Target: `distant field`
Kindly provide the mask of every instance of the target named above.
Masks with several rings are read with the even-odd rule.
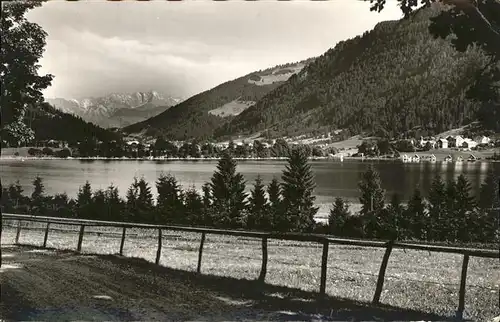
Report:
[[[381,300],[382,303],[407,309],[412,309],[449,316],[453,316],[457,306],[462,257],[458,255],[409,250],[394,249],[391,255]],[[372,300],[379,268],[384,250],[347,246],[331,245],[329,253],[327,291],[330,295],[368,302]],[[267,283],[302,289],[308,291],[317,291],[319,287],[321,256],[321,247],[313,243],[305,243],[270,240]],[[205,243],[202,266],[202,274],[240,278],[255,279],[259,275],[261,263],[260,240],[234,237],[208,235]],[[483,259],[472,257],[469,264],[467,283],[465,317],[477,321],[485,321],[499,314],[498,301],[500,282],[500,264],[498,259]],[[188,271],[196,271],[200,234],[189,233],[164,232],[162,257],[160,263],[165,266]],[[141,257],[151,262],[155,260],[157,231],[140,229],[129,229],[124,248],[124,255],[128,257]],[[109,228],[92,228],[93,233],[85,234],[83,241],[83,253],[111,254],[117,253],[119,249],[121,230]],[[48,247],[75,249],[78,237],[77,231],[50,231],[48,241]],[[22,229],[20,243],[41,245],[43,238],[43,230]],[[4,227],[2,243],[14,243],[15,228]],[[54,228],[68,229],[68,226],[54,225]]]
[[[209,111],[208,113],[216,116],[225,117],[230,116],[234,116],[239,114],[251,106],[256,103],[253,101],[246,101],[234,100],[230,102],[229,102],[218,108]]]
[[[299,72],[303,69],[305,65],[302,64],[298,65],[285,68],[275,70],[269,75],[259,76],[255,76],[260,78],[259,80],[255,79],[249,79],[248,82],[259,86],[267,85],[272,84],[276,82],[282,82],[286,81],[294,74]]]

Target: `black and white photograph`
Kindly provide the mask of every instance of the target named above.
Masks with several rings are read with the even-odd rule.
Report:
[[[1,2],[1,91],[0,168],[1,202],[0,321],[461,321],[500,322],[500,0],[225,0],[117,0],[14,0]]]

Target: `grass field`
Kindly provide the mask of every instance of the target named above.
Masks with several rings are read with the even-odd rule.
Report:
[[[381,303],[393,306],[453,317],[457,306],[462,257],[458,255],[409,250],[394,249],[389,260]],[[384,250],[347,246],[331,245],[329,252],[327,284],[327,293],[332,296],[370,302],[374,294],[377,276]],[[318,291],[320,282],[321,248],[318,244],[269,240],[269,258],[266,283],[309,291]],[[205,243],[201,270],[203,274],[236,278],[257,279],[261,265],[260,239],[207,235]],[[486,259],[471,257],[468,272],[464,317],[476,321],[486,321],[500,314],[499,304],[500,266],[498,259]],[[166,267],[188,271],[196,271],[200,234],[171,232],[164,232],[162,257],[159,263]],[[104,228],[88,228],[83,239],[82,253],[111,254],[118,253],[122,229]],[[142,258],[154,263],[157,247],[157,232],[152,230],[129,229],[124,247],[124,256]],[[59,225],[51,226],[47,246],[62,249],[75,249],[78,237],[77,228]],[[43,224],[32,224],[21,231],[20,244],[42,245],[43,240]],[[5,226],[2,235],[2,244],[14,243],[15,228]]]

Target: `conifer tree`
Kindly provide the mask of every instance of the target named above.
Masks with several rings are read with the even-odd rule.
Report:
[[[34,190],[31,196],[31,213],[34,215],[46,215],[47,209],[47,202],[49,198],[45,196],[45,187],[43,183],[43,179],[37,175],[33,182]]]
[[[456,233],[458,228],[458,223],[457,219],[458,217],[456,201],[456,197],[457,193],[456,188],[456,183],[453,179],[447,182],[446,189],[446,209],[444,212],[444,217],[442,231],[443,229],[442,235],[444,240],[449,241],[455,241],[456,237]]]
[[[492,170],[489,170],[484,182],[481,187],[478,203],[479,209],[479,217],[478,225],[480,228],[481,234],[477,236],[477,241],[484,242],[498,242],[500,219],[500,199],[499,192],[500,178],[498,178]]]
[[[361,181],[359,183],[360,196],[359,199],[362,206],[361,214],[364,215],[371,213],[371,212],[380,210],[384,208],[385,190],[381,186],[381,181],[379,173],[370,165],[367,170],[367,171],[363,173]]]
[[[422,195],[419,187],[416,187],[413,194],[408,203],[405,217],[408,219],[409,229],[407,237],[419,240],[423,240],[426,234],[425,230],[427,219],[426,206],[425,201]]]
[[[147,182],[145,181],[144,177],[140,177],[142,178],[138,181],[138,193],[137,204],[139,209],[140,218],[139,216],[141,222],[146,222],[153,223],[155,218],[154,213],[153,194],[152,196],[151,188]]]
[[[124,202],[119,195],[118,188],[113,185],[110,185],[105,192],[105,197],[107,208],[107,216],[108,220],[119,221],[124,221]]]
[[[185,193],[184,200],[184,219],[183,223],[191,225],[203,225],[204,221],[203,210],[204,206],[202,198],[193,186],[192,188],[187,189]]]
[[[24,202],[25,198],[23,194],[24,191],[18,179],[14,184],[10,184],[7,190],[2,193],[2,199],[4,199],[2,206],[5,207],[4,211],[17,211]]]
[[[265,188],[263,184],[260,176],[258,176],[255,181],[254,187],[249,198],[248,211],[247,227],[250,229],[267,230],[271,230],[271,223],[269,219],[269,205],[265,193]]]
[[[394,193],[388,206],[387,207],[387,212],[388,216],[386,224],[388,225],[388,233],[391,238],[398,239],[402,239],[407,235],[406,231],[408,227],[404,214],[406,209],[402,204],[401,197],[399,193]]]
[[[457,240],[464,242],[468,242],[474,239],[474,236],[479,234],[478,229],[481,228],[477,226],[479,217],[477,210],[477,204],[475,199],[471,194],[471,187],[470,183],[462,173],[457,179],[456,184],[456,194],[455,201],[457,212],[456,211],[457,219]]]
[[[349,205],[343,198],[337,197],[331,207],[328,220],[329,225],[328,227],[331,234],[338,236],[346,236],[345,226],[348,219],[351,215],[349,209]]]
[[[224,152],[218,163],[217,168],[212,177],[210,185],[213,199],[213,215],[216,223],[222,227],[229,228],[239,228],[243,227],[245,215],[246,204],[245,181],[243,175],[236,172],[236,163],[229,153]]]
[[[364,233],[368,238],[379,236],[382,229],[380,217],[384,215],[383,211],[384,207],[385,190],[381,186],[380,174],[370,165],[367,170],[362,175],[361,181],[359,183],[360,196],[359,199],[362,206],[360,213],[363,218],[365,224]]]
[[[37,176],[33,182],[34,190],[31,196],[32,199],[34,200],[38,200],[42,198],[44,194],[45,190],[44,183],[43,185],[43,180],[41,177]]]
[[[271,230],[278,230],[282,226],[283,216],[281,209],[281,192],[280,185],[277,179],[274,176],[272,180],[267,187],[267,191],[269,199],[269,218],[271,225]]]
[[[59,193],[61,194],[56,194],[53,199],[54,214],[55,216],[69,218],[74,216],[74,212],[72,210],[72,204],[67,194],[65,193]]]
[[[170,174],[166,175],[162,173],[156,182],[156,186],[158,194],[157,199],[157,216],[158,214],[157,222],[165,224],[167,223],[176,224],[187,223],[182,212],[183,210],[182,191],[175,177]]]
[[[104,220],[108,219],[107,216],[107,208],[106,197],[105,192],[101,189],[99,189],[93,193],[92,200],[92,205],[91,210],[92,208],[91,217],[89,218],[93,219]]]
[[[315,197],[313,194],[315,187],[314,177],[306,155],[302,150],[297,149],[290,151],[288,159],[288,164],[283,171],[281,189],[283,200],[282,199],[283,213],[287,221],[286,226],[280,228],[286,231],[306,232],[314,230],[315,222],[314,218],[319,208],[314,206]]]
[[[481,186],[479,198],[478,202],[478,206],[482,209],[494,209],[500,207],[499,187],[499,183],[500,177],[495,175],[493,168],[490,168],[485,179],[485,180]]]
[[[429,206],[427,226],[426,230],[428,234],[426,239],[433,241],[442,240],[442,233],[444,232],[443,228],[446,224],[446,213],[447,201],[446,190],[446,186],[438,173],[433,180],[428,196]]]
[[[136,222],[140,222],[139,211],[138,200],[139,194],[138,181],[136,177],[134,177],[134,180],[127,191],[126,198],[126,203],[127,215],[126,217],[128,221]]]
[[[203,196],[202,194],[203,209],[203,213],[202,220],[200,224],[202,225],[209,226],[213,226],[212,206],[212,202],[211,189],[210,185],[207,181],[202,187]]]
[[[84,185],[80,187],[77,196],[76,207],[77,205],[77,214],[79,218],[90,218],[92,209],[91,210],[92,202],[92,191],[90,183],[87,180]]]

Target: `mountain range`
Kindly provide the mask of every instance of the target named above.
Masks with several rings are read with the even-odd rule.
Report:
[[[479,104],[467,98],[467,91],[476,78],[478,71],[486,65],[487,57],[477,48],[471,48],[464,53],[456,52],[449,40],[435,39],[429,32],[430,18],[445,10],[441,5],[416,11],[410,18],[397,21],[388,21],[377,24],[374,29],[352,39],[340,42],[321,56],[298,63],[284,65],[253,73],[225,83],[190,98],[150,119],[125,127],[124,133],[179,140],[192,139],[226,139],[265,133],[269,137],[291,136],[315,133],[325,133],[341,129],[353,135],[361,133],[392,137],[419,127],[431,133],[437,133],[469,123],[475,119]]]
[[[122,127],[148,119],[165,111],[170,107],[179,103],[183,99],[167,96],[154,91],[149,92],[121,93],[114,93],[101,97],[84,98],[79,100],[75,99],[66,99],[62,98],[46,99],[46,102],[52,105],[63,112],[79,116],[84,120],[95,124],[105,128]]]

